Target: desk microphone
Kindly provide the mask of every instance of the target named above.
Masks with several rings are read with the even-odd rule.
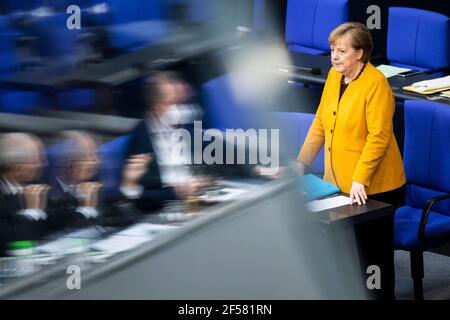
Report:
[[[289,69],[294,69],[296,70],[309,72],[314,75],[320,75],[321,73],[321,69],[316,67],[311,68],[309,67],[304,67],[285,65],[277,65],[278,69],[278,71],[287,72],[289,72]]]

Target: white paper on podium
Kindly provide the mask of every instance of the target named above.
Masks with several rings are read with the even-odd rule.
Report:
[[[113,235],[108,238],[97,242],[90,246],[93,250],[105,252],[110,253],[117,253],[130,250],[154,239],[154,237],[142,237],[119,235]]]
[[[164,225],[160,224],[144,223],[138,223],[119,232],[115,235],[126,236],[145,237],[149,237],[156,236],[160,234],[177,228],[176,226]]]
[[[178,227],[174,226],[146,223],[140,223],[123,230],[103,240],[97,242],[91,245],[91,248],[97,251],[112,253],[117,253],[129,250],[139,246],[156,238],[160,235]]]
[[[338,196],[316,200],[306,203],[306,206],[309,211],[316,212],[325,210],[329,209],[346,205],[350,205],[350,198],[345,196],[340,195]]]
[[[88,244],[89,240],[85,239],[77,239],[61,237],[61,238],[55,240],[38,246],[34,249],[37,253],[43,253],[50,254],[63,255],[79,253],[85,252]]]
[[[207,192],[204,195],[197,197],[201,200],[207,202],[224,202],[232,200],[240,196],[248,191],[249,190],[234,188],[220,188],[222,189]]]

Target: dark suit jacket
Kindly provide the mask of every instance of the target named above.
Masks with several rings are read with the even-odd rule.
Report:
[[[159,168],[151,139],[149,133],[148,127],[145,121],[141,121],[131,133],[131,137],[127,154],[127,157],[138,154],[147,153],[152,153],[155,158],[149,165],[148,171],[141,179],[140,184],[144,187],[144,191],[140,199],[136,200],[136,206],[141,210],[145,212],[151,211],[160,208],[164,201],[178,199],[172,187],[163,187]],[[202,174],[227,176],[231,177],[238,176],[250,176],[254,165],[241,165],[237,164],[233,165],[224,164],[218,165],[194,165],[191,167],[200,167]],[[202,150],[198,151],[194,149],[194,143],[191,143],[192,155],[196,152],[202,152],[207,143],[202,140]],[[192,140],[194,137],[194,127],[189,125],[182,127],[191,133]],[[237,156],[237,149],[235,145],[235,160]]]
[[[0,253],[5,255],[7,243],[22,240],[40,240],[50,232],[51,218],[48,216],[46,220],[42,220],[36,221],[23,215],[19,214],[19,211],[24,209],[23,202],[20,195],[16,194],[7,193],[2,190],[0,192]]]
[[[143,186],[144,191],[140,198],[136,202],[136,206],[142,211],[147,212],[155,210],[161,207],[164,201],[177,199],[174,189],[171,187],[162,186],[161,176],[152,142],[149,135],[147,124],[142,120],[131,133],[131,137],[127,155],[127,157],[138,154],[151,153],[154,157],[153,161],[150,163],[147,171],[141,179],[139,183]]]
[[[64,230],[68,231],[89,226],[97,223],[96,219],[89,219],[76,212],[79,203],[75,196],[66,189],[64,189],[60,182],[54,178],[51,182],[51,188],[48,195],[48,201],[47,210],[52,217],[54,229],[54,231]]]

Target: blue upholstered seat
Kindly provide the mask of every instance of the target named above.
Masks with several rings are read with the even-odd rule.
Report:
[[[282,139],[281,144],[287,149],[288,155],[292,160],[295,160],[303,144],[308,132],[314,118],[314,114],[294,112],[273,112],[275,123],[279,124],[280,132],[280,139]],[[323,146],[310,168],[308,168],[309,172],[320,175],[323,175],[324,171],[324,153]]]
[[[324,54],[330,51],[328,40],[329,35],[334,28],[347,21],[349,15],[348,0],[288,0],[287,9],[285,37],[289,50],[294,51],[312,54]]]
[[[22,34],[21,32],[13,27],[9,16],[0,16],[0,78],[6,78],[10,76],[15,72],[19,70],[21,62],[18,57],[16,44],[17,40]],[[32,113],[38,106],[42,106],[44,99],[42,95],[38,93],[32,92],[2,89],[0,92],[0,112],[21,113]]]
[[[396,7],[390,7],[389,11],[387,45],[387,58],[392,65],[420,70],[427,70],[450,66],[450,27],[449,18],[442,14],[424,10],[412,8]]]
[[[254,128],[258,125],[254,122],[258,122],[253,113],[258,106],[254,104],[255,101],[250,96],[251,76],[238,72],[227,74],[210,80],[203,84],[201,92],[205,114],[204,124],[204,128],[215,128],[220,130],[231,129],[236,129],[240,128],[245,130],[249,128]]]
[[[111,47],[125,51],[133,51],[160,41],[168,32],[168,3],[163,0],[154,0],[150,1],[144,0],[107,0],[110,6],[110,13],[108,30]]]
[[[414,280],[415,298],[422,298],[423,258],[423,251],[441,245],[450,239],[450,112],[450,108],[446,105],[420,100],[406,100],[405,105],[405,125],[404,164],[407,181],[406,198],[406,204],[396,211],[394,222],[394,248],[411,251],[412,276]],[[431,201],[437,197],[444,197],[433,205],[429,207]],[[429,208],[429,214],[426,220],[426,215],[425,208]],[[444,199],[447,194],[448,199]]]
[[[125,135],[116,138],[106,143],[99,147],[99,154],[101,161],[99,172],[99,176],[103,186],[104,196],[109,197],[118,196],[122,178],[122,173],[128,146],[130,139],[130,135]]]

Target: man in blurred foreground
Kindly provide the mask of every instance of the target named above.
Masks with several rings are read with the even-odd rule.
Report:
[[[47,207],[47,193],[49,189],[48,185],[34,183],[40,178],[45,159],[43,153],[43,148],[42,144],[38,138],[32,135],[23,133],[10,133],[4,134],[0,137],[0,247],[0,252],[5,253],[7,244],[11,242],[23,240],[39,240],[50,232],[53,228],[54,221],[46,211]]]

